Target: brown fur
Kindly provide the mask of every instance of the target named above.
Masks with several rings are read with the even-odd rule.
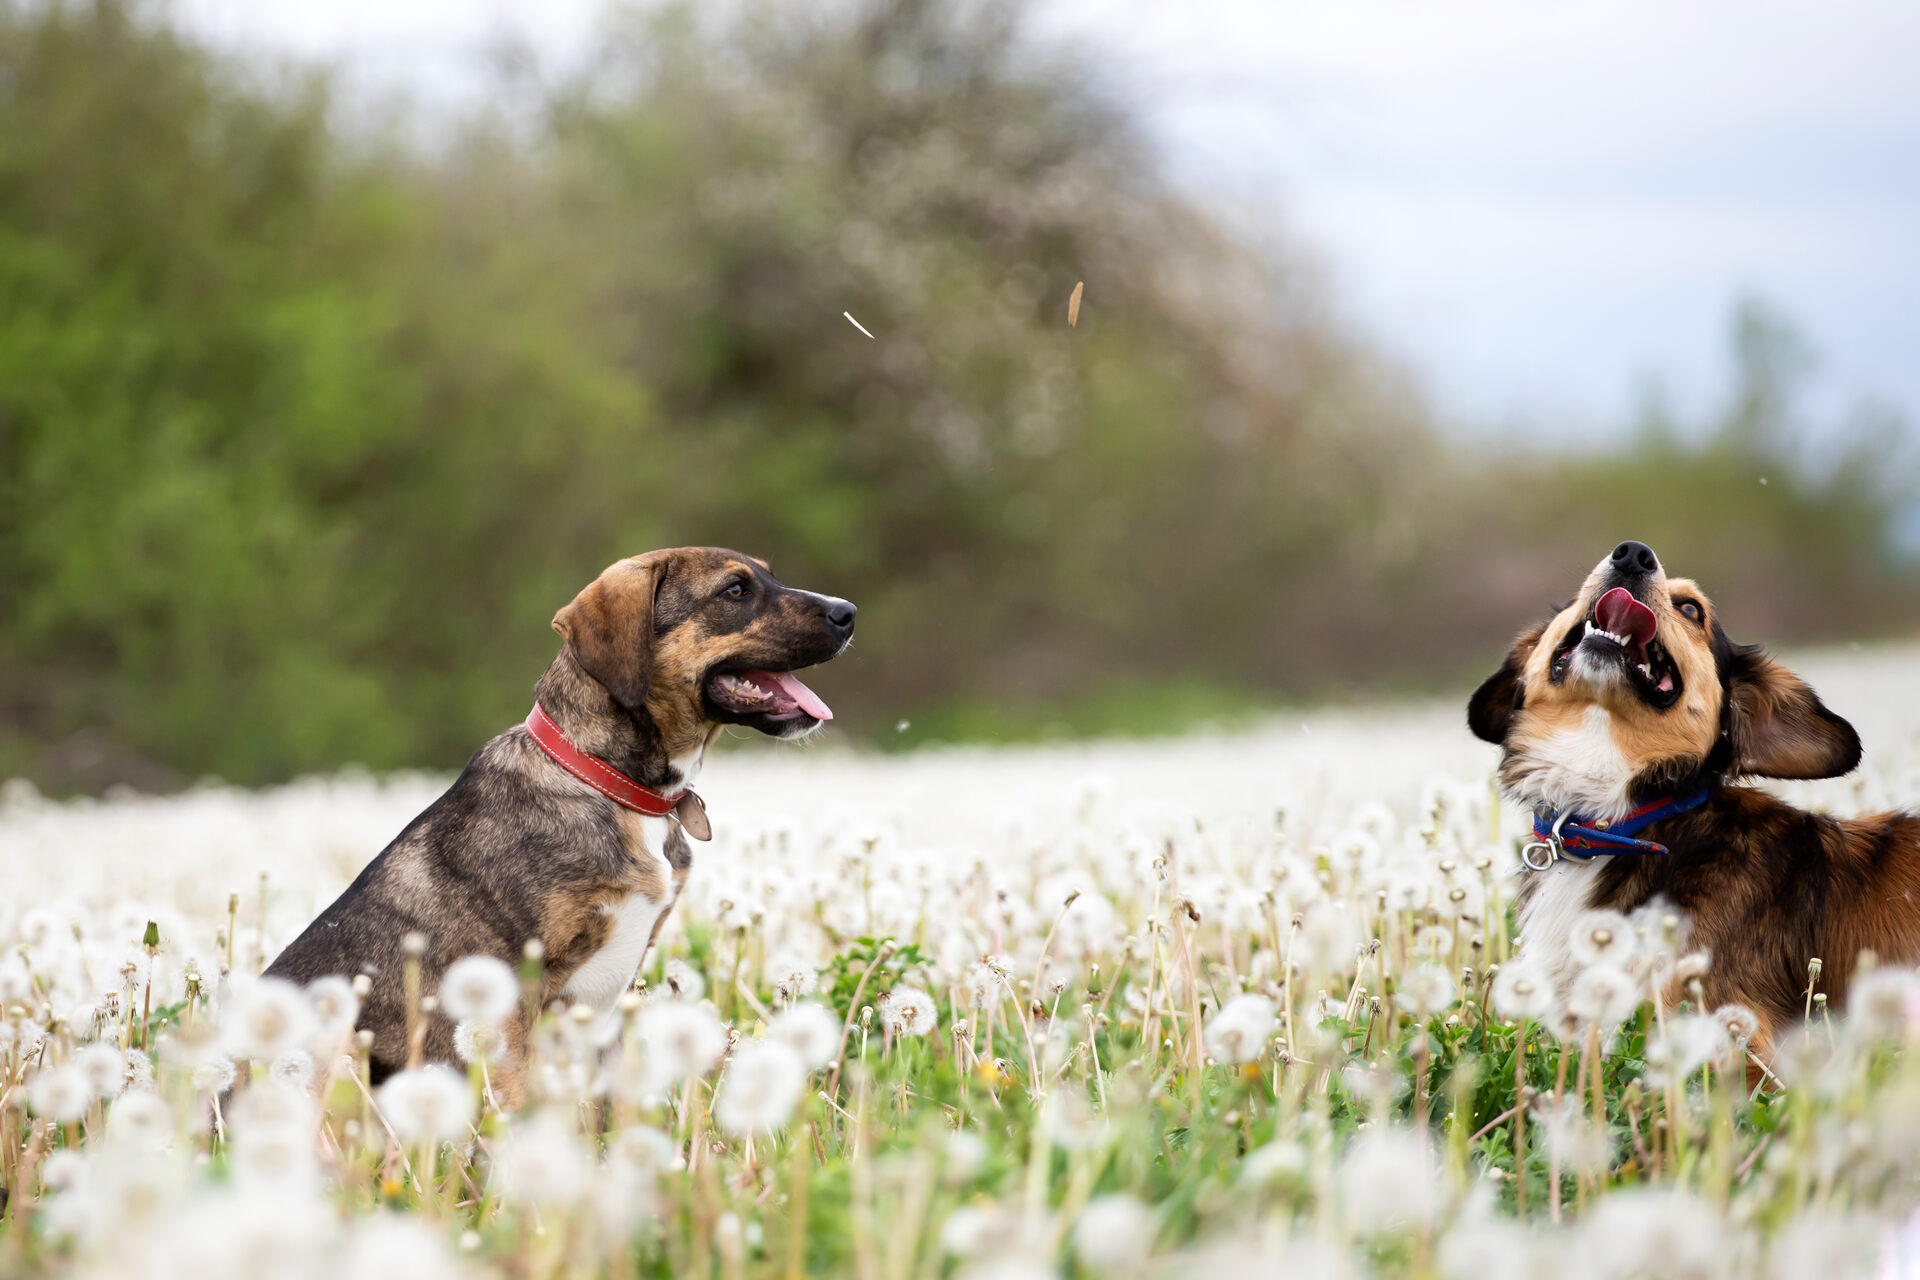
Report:
[[[1476,692],[1468,708],[1475,733],[1504,747],[1499,775],[1511,799],[1541,812],[1555,807],[1543,791],[1564,782],[1565,762],[1598,756],[1566,750],[1567,736],[1590,724],[1593,707],[1606,711],[1605,730],[1629,777],[1623,794],[1630,805],[1717,786],[1706,805],[1648,826],[1640,837],[1666,846],[1668,854],[1602,856],[1582,905],[1631,911],[1661,897],[1689,923],[1688,946],[1711,956],[1702,987],[1708,1006],[1734,1001],[1753,1008],[1763,1024],[1755,1048],[1763,1050],[1804,1012],[1809,959],[1824,961],[1819,988],[1840,1008],[1862,951],[1899,964],[1920,961],[1920,818],[1901,812],[1845,820],[1802,811],[1762,790],[1733,784],[1741,777],[1805,779],[1838,776],[1857,764],[1860,744],[1850,725],[1827,709],[1808,685],[1757,649],[1728,642],[1710,601],[1693,583],[1657,573],[1628,580],[1603,560],[1569,605],[1518,638],[1503,665]],[[1656,639],[1680,677],[1681,689],[1671,706],[1660,707],[1629,679],[1583,678],[1577,665],[1561,663],[1569,640],[1577,642],[1601,594],[1623,584],[1656,615]],[[1522,918],[1547,873],[1527,873],[1521,892]]]
[[[640,894],[660,908],[650,946],[691,873],[688,830],[705,839],[706,819],[695,798],[667,818],[664,848],[649,849],[644,821],[563,770],[518,724],[483,745],[451,788],[404,830],[270,966],[267,974],[303,983],[328,974],[368,975],[372,984],[357,1025],[372,1032],[376,1076],[407,1064],[404,939],[410,932],[424,935],[423,990],[431,995],[449,964],[468,954],[488,954],[517,965],[530,941],[540,942],[544,959],[538,1002],[560,999],[569,980],[608,940],[614,922],[604,909]],[[715,548],[681,548],[620,560],[579,593],[552,621],[567,642],[535,686],[537,700],[575,746],[658,792],[679,791],[724,723],[740,723],[784,736],[813,726],[812,719],[779,722],[717,709],[704,692],[716,669],[790,670],[828,660],[845,647],[852,630],[852,608],[843,602],[782,586],[758,559]],[[418,1056],[434,1061],[453,1058],[453,1024],[438,1014],[428,1020]],[[520,1087],[511,1062],[494,1073],[496,1090],[510,1106]],[[523,1018],[506,1028],[511,1055],[523,1052],[528,1029]],[[718,594],[736,581],[751,589],[739,600]]]

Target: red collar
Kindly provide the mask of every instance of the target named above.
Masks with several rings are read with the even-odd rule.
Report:
[[[699,800],[686,790],[670,797],[645,786],[574,746],[537,701],[524,724],[534,741],[554,760],[577,778],[622,806],[648,816],[662,817],[674,812],[685,799]]]

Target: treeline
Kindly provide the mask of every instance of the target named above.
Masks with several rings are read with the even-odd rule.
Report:
[[[956,734],[1150,726],[1282,696],[1452,676],[1481,661],[1614,537],[1644,536],[1785,637],[1892,627],[1915,614],[1914,576],[1889,532],[1909,495],[1882,441],[1853,435],[1804,460],[1777,326],[1747,318],[1748,379],[1723,423],[1646,432],[1632,449],[1584,457],[1444,446],[1394,367],[1329,321],[1310,262],[1246,244],[1172,187],[1129,116],[1070,56],[1027,41],[1014,8],[905,1],[735,10],[725,22],[687,6],[612,13],[593,65],[567,75],[502,73],[499,101],[424,145],[403,131],[351,126],[323,71],[239,66],[139,4],[0,1],[0,768],[61,788],[173,784],[208,772],[251,783],[346,763],[449,766],[518,714],[555,643],[545,619],[605,562],[651,545],[717,541],[770,557],[784,577],[859,600],[861,641],[820,683],[854,733],[888,744]],[[1072,329],[1066,299],[1081,280],[1087,301]]]

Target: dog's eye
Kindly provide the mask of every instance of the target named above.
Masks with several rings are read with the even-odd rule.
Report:
[[[745,583],[735,580],[722,590],[721,594],[727,598],[737,600],[743,598],[747,592]]]
[[[1678,603],[1678,609],[1684,616],[1697,623],[1703,620],[1703,612],[1699,604],[1691,600],[1685,600]]]

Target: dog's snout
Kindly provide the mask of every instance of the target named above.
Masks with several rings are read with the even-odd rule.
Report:
[[[1623,573],[1639,576],[1650,576],[1659,569],[1659,561],[1652,549],[1645,544],[1637,541],[1628,540],[1620,543],[1612,552],[1611,562],[1615,569]]]
[[[854,604],[844,599],[828,598],[826,602],[826,615],[830,624],[841,631],[849,632],[853,630],[858,610]]]

